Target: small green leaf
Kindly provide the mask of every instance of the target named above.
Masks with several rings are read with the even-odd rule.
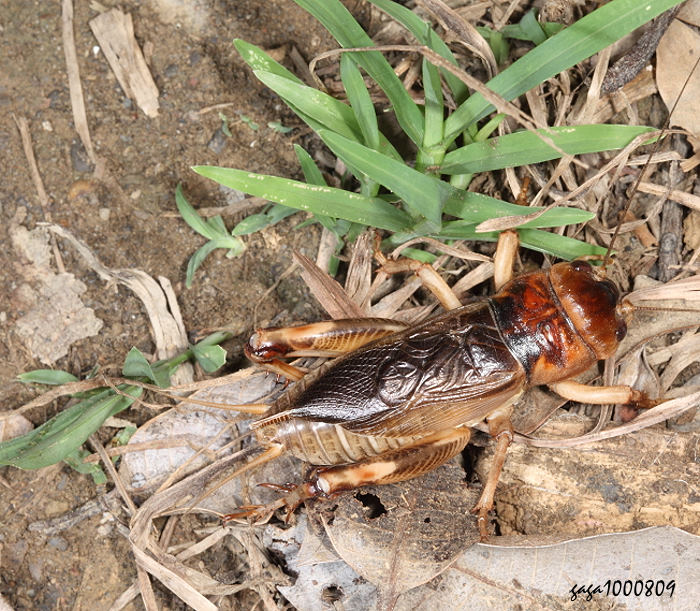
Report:
[[[232,135],[230,131],[228,123],[228,119],[224,113],[220,112],[218,113],[219,117],[222,122],[222,126],[221,127],[222,131],[226,136],[231,137],[232,137]]]
[[[527,39],[537,45],[542,43],[548,38],[537,20],[535,10],[530,10],[525,13],[520,22],[520,25],[523,32]]]
[[[136,431],[138,429],[134,426],[126,426],[118,431],[113,438],[113,444],[117,446],[122,446],[127,445],[129,441]]]
[[[78,381],[78,378],[67,372],[59,370],[39,369],[17,375],[18,380],[24,383],[30,383],[52,385],[60,385]]]
[[[191,348],[194,357],[198,363],[206,373],[212,373],[224,365],[226,360],[226,352],[221,346],[215,345],[204,345],[196,344],[189,347]]]
[[[261,230],[268,226],[273,225],[287,217],[297,212],[297,210],[279,204],[275,204],[268,210],[264,212],[250,215],[237,224],[232,231],[233,236],[243,235],[247,235]]]
[[[268,127],[280,133],[285,134],[291,132],[294,128],[285,126],[279,121],[272,121],[267,123]]]
[[[244,114],[241,114],[240,117],[242,122],[248,126],[248,127],[254,131],[256,131],[259,129],[259,125],[254,121],[250,118]]]
[[[179,212],[185,222],[194,230],[201,235],[209,239],[213,239],[218,237],[216,225],[214,219],[205,220],[197,212],[186,199],[183,193],[181,183],[176,186],[176,204]]]
[[[155,370],[147,360],[143,354],[136,347],[132,347],[125,360],[123,367],[122,372],[125,377],[137,378],[144,377],[160,387],[165,388],[171,384],[167,370]]]
[[[101,485],[107,483],[107,478],[99,462],[84,462],[84,458],[90,455],[88,451],[78,448],[68,455],[63,459],[69,466],[79,473],[91,475],[93,482],[97,485]]]

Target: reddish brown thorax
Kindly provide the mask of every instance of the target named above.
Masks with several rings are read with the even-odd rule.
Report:
[[[508,283],[489,300],[504,341],[512,353],[525,368],[529,384],[538,385],[564,380],[583,372],[598,360],[611,356],[626,333],[626,326],[617,309],[619,294],[614,284],[607,280],[588,263],[580,260],[569,263],[558,263],[546,272],[536,272],[519,276]]]

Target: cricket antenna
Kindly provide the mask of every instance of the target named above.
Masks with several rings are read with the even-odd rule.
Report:
[[[669,113],[664,127],[659,134],[655,142],[653,150],[649,154],[646,161],[639,173],[635,182],[631,193],[624,208],[620,214],[617,222],[616,227],[605,254],[603,258],[603,266],[604,268],[611,263],[614,244],[619,234],[621,226],[626,216],[630,209],[633,199],[637,192],[645,171],[653,158],[660,148],[661,140],[670,123],[670,119],[673,114],[689,83],[691,78],[697,69],[700,62],[700,58],[698,58],[689,73]]]

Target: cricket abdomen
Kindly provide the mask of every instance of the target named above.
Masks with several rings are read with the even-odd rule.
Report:
[[[283,414],[280,419],[263,423],[255,432],[258,439],[263,445],[279,444],[296,457],[313,465],[335,465],[353,463],[380,455],[408,445],[419,437],[414,436],[398,437],[380,437],[349,432],[337,424],[318,422],[296,418],[285,418]]]

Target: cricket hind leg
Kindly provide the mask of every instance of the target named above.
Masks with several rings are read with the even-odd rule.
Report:
[[[268,516],[277,509],[287,507],[287,519],[303,501],[317,497],[329,498],[340,492],[355,489],[365,485],[378,485],[394,483],[411,479],[433,470],[461,452],[470,440],[470,429],[461,427],[454,429],[431,435],[407,446],[350,464],[315,468],[302,484],[293,487],[284,485],[266,485],[288,493],[276,501],[264,506],[253,506],[243,507],[225,517],[226,521],[246,517],[260,519]]]

